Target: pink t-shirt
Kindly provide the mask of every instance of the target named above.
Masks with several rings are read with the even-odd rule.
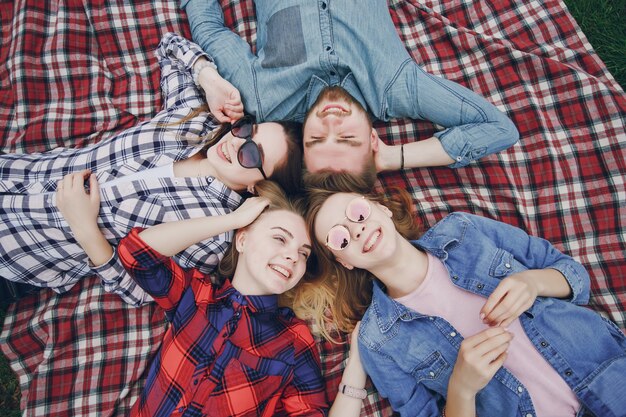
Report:
[[[568,385],[536,349],[529,339],[521,326],[519,318],[508,326],[508,330],[514,334],[504,366],[508,370],[527,387],[538,417],[547,417],[575,416],[580,407],[578,400]],[[485,302],[485,298],[457,287],[451,281],[445,265],[437,258],[428,253],[428,267],[426,276],[422,284],[413,292],[395,300],[420,313],[443,318],[465,337],[474,335],[489,327],[480,320],[479,313]]]

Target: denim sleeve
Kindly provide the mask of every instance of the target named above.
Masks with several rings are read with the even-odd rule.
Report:
[[[571,257],[562,253],[547,240],[529,235],[521,229],[498,221],[465,213],[461,214],[455,214],[464,217],[483,234],[495,242],[497,246],[509,252],[520,262],[529,269],[539,269],[550,268],[555,269],[563,274],[572,290],[571,303],[583,305],[587,304],[590,296],[590,278],[588,273],[582,265]]]
[[[448,166],[452,168],[462,167],[479,158],[501,151],[515,144],[519,139],[519,132],[511,120],[483,97],[457,83],[429,74],[412,61],[408,61],[387,92],[387,108],[385,113],[388,118],[399,118],[406,117],[431,121],[444,129],[434,134],[440,141],[444,149],[455,162]]]
[[[246,111],[253,114],[258,114],[256,96],[254,85],[254,76],[252,66],[256,59],[255,55],[251,53],[250,45],[238,35],[225,26],[222,8],[217,0],[181,0],[181,6],[186,12],[190,25],[193,39],[205,52],[209,54],[218,67],[219,74],[234,85],[239,91],[242,97]]]
[[[430,417],[439,417],[441,414],[438,407],[436,398],[412,376],[407,374],[399,367],[395,363],[392,358],[378,352],[369,349],[359,341],[359,351],[362,363],[366,372],[370,377],[376,388],[382,396],[388,399],[394,411],[399,412],[401,416]]]

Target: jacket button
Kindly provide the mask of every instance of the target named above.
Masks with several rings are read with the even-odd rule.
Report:
[[[456,275],[455,275],[451,278],[456,281],[457,280],[460,278]]]
[[[566,370],[565,373],[566,377],[567,375],[568,377],[572,375],[574,373],[570,370]]]
[[[455,332],[451,332],[450,335],[452,337],[454,337],[458,334]]]
[[[429,375],[431,378],[435,376],[435,373],[431,371],[430,373],[429,371]]]
[[[523,387],[519,386],[518,385],[517,390],[520,394],[521,393],[523,392]]]
[[[542,347],[547,347],[548,345],[549,344],[545,341],[541,341],[540,344]]]
[[[477,284],[477,287],[480,291],[481,290],[485,287],[484,286],[482,283],[478,283],[480,284]]]
[[[511,268],[511,265],[509,263],[505,263],[505,267],[509,269]]]

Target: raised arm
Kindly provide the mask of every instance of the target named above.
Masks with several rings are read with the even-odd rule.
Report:
[[[254,91],[254,75],[252,69],[252,65],[256,58],[252,52],[248,43],[238,35],[225,26],[222,8],[217,0],[182,0],[181,7],[186,11],[190,25],[193,39],[211,58],[216,63],[220,75],[234,85],[237,90],[241,93],[246,111],[256,115],[256,101]]]

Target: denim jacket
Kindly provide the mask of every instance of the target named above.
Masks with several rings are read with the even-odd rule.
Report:
[[[438,257],[445,264],[454,285],[487,298],[503,278],[526,269],[555,268],[564,275],[572,290],[571,300],[538,297],[532,306],[520,316],[521,325],[535,347],[571,388],[582,405],[579,415],[586,409],[601,417],[626,416],[626,337],[614,324],[588,309],[576,305],[588,302],[590,285],[589,276],[581,264],[560,252],[545,240],[530,236],[520,229],[500,222],[464,213],[455,213],[446,217],[412,244]],[[374,285],[372,303],[363,317],[359,333],[359,348],[365,369],[382,395],[390,400],[392,407],[404,416],[438,416],[445,402],[448,384],[463,336],[444,319],[421,314],[391,299],[378,282]],[[496,417],[509,416],[528,417],[536,415],[532,402],[524,386],[506,368],[500,368],[492,379],[476,398],[476,413],[482,417]]]
[[[325,86],[342,86],[377,119],[408,118],[428,120],[447,129],[434,133],[454,162],[451,167],[463,166],[474,160],[507,148],[517,141],[519,135],[513,123],[486,99],[458,84],[427,73],[412,59],[400,39],[390,16],[387,2],[382,0],[339,1],[335,0],[255,0],[257,23],[257,53],[253,54],[248,44],[224,25],[223,11],[217,0],[183,0],[180,5],[187,12],[194,41],[215,60],[221,75],[239,89],[246,111],[254,115],[258,121],[292,120],[301,121]]]

